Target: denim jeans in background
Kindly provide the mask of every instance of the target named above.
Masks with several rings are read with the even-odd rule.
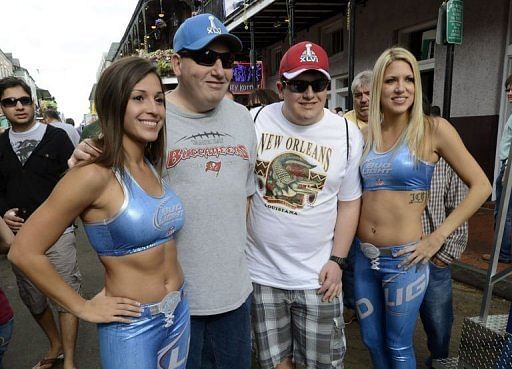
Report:
[[[511,242],[512,220],[512,198],[511,196],[508,206],[508,211],[506,217],[502,243],[499,258],[499,260],[506,261],[511,261]],[[497,225],[497,215],[499,210],[499,206],[503,189],[503,185],[502,181],[503,179],[506,166],[505,161],[501,161],[499,174],[497,178],[495,183],[496,189],[496,204],[494,213],[495,225]]]
[[[429,369],[432,365],[432,359],[444,359],[449,357],[449,347],[454,316],[452,302],[452,290],[451,267],[440,267],[430,262],[430,273],[429,282],[424,299],[420,308],[420,314],[424,329],[427,336],[427,345],[431,356],[424,362]]]
[[[0,326],[0,369],[4,368],[3,367],[2,362],[3,356],[7,349],[9,343],[11,339],[13,330],[13,326],[14,318],[11,318],[10,320]]]
[[[244,303],[238,308],[232,311],[216,315],[200,316],[191,316],[191,337],[189,353],[186,369],[251,369],[251,319],[250,317],[252,298],[251,294]]]
[[[343,271],[342,278],[343,303],[346,308],[354,310],[355,309],[354,286],[354,267],[356,248],[360,247],[359,246],[359,240],[356,238],[354,238],[347,257],[347,264]]]
[[[361,247],[357,247],[354,266],[355,280],[355,296],[362,340],[370,352],[374,369],[416,369],[416,362],[413,344],[413,336],[420,306],[428,284],[429,272],[428,264],[417,264],[407,270],[397,267],[409,254],[398,257],[392,256],[379,256],[370,260],[362,253]],[[410,244],[388,247],[380,247],[379,250],[390,249],[393,255],[406,246],[410,246]]]

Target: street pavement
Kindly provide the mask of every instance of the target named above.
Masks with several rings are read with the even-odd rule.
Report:
[[[15,311],[15,318],[14,335],[4,359],[4,369],[29,369],[43,357],[48,347],[45,337],[20,300],[17,291],[16,282],[7,260],[1,255],[0,260],[0,284],[5,291]],[[465,317],[475,316],[479,314],[482,295],[481,291],[462,283],[454,282],[454,294],[455,322],[451,344],[451,353],[456,356],[461,330],[462,322]],[[77,233],[79,265],[83,276],[82,294],[88,298],[93,296],[103,287],[103,270],[96,255],[88,243],[80,226]],[[80,322],[76,353],[76,363],[78,369],[100,369],[99,363],[98,344],[95,325],[87,322]],[[353,322],[346,327],[347,346],[348,346],[345,362],[345,369],[371,368],[368,352],[361,342],[358,322]],[[425,336],[420,322],[416,330],[415,340],[418,368],[425,368],[421,364],[428,355]],[[496,296],[491,303],[491,314],[508,314],[509,302]],[[471,278],[471,272],[463,268],[461,273]]]
[[[5,257],[0,256],[0,284],[10,301],[15,313],[14,333],[3,363],[5,369],[30,369],[43,357],[48,348],[48,341],[37,324],[19,298],[15,278]],[[83,278],[82,295],[89,299],[102,289],[104,276],[102,267],[96,255],[90,246],[80,226],[77,233],[77,244],[79,265]],[[82,321],[80,323],[75,357],[77,369],[100,369],[97,334],[95,324]]]

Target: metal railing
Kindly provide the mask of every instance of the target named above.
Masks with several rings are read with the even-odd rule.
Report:
[[[511,176],[511,172],[509,163],[512,163],[512,150],[509,150],[509,153],[506,167],[504,175],[505,180],[503,184],[503,189],[499,205],[499,210],[497,216],[497,221],[495,227],[493,243],[494,246],[491,255],[487,272],[480,314],[480,318],[485,325],[488,317],[493,288],[496,283],[511,275],[512,275],[512,266],[498,273],[497,268],[500,251],[501,250],[507,214],[509,206],[512,185]]]

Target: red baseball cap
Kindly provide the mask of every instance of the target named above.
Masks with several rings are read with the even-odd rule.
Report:
[[[330,80],[331,78],[329,74],[329,60],[326,51],[318,45],[309,41],[304,41],[290,47],[282,58],[280,63],[279,74],[287,79],[292,79],[296,77],[300,74],[308,70],[316,70],[322,73]]]

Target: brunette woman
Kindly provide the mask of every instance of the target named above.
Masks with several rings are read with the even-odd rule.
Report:
[[[28,220],[12,245],[8,258],[46,294],[81,319],[98,323],[102,369],[184,368],[188,351],[190,323],[188,304],[183,294],[183,274],[177,259],[174,235],[184,225],[182,202],[161,179],[165,134],[165,103],[163,86],[154,66],[146,60],[136,57],[129,57],[117,61],[104,71],[97,86],[95,99],[102,135],[94,144],[103,150],[98,157],[69,171],[58,184],[49,198]],[[89,301],[77,294],[58,276],[44,252],[52,245],[65,228],[78,216],[82,218],[85,230],[105,269],[105,289]]]

